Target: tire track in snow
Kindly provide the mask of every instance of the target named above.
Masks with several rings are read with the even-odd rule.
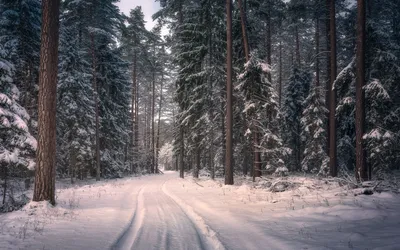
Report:
[[[141,187],[137,196],[137,201],[136,208],[128,226],[127,227],[123,232],[121,235],[112,246],[111,249],[114,250],[121,249],[127,250],[131,249],[143,224],[144,218],[146,211],[144,205],[144,198],[143,194],[145,189],[143,186],[142,189]]]
[[[176,196],[170,193],[166,188],[166,182],[164,182],[162,186],[162,191],[177,204],[198,229],[204,234],[205,238],[206,239],[204,239],[207,244],[208,249],[221,250],[225,250],[225,248],[221,241],[217,238],[217,233],[207,225],[202,217],[195,212],[193,208],[185,203],[180,199]]]

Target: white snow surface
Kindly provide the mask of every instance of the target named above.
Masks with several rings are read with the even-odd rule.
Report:
[[[283,177],[274,181],[285,180],[294,184],[288,191],[276,193],[269,191],[271,179],[259,177],[254,184],[250,178],[236,177],[234,186],[224,186],[222,178],[213,181],[206,178],[194,179],[190,177],[179,179],[177,172],[166,172],[165,175],[147,176],[105,181],[95,183],[92,179],[84,183],[72,185],[62,181],[57,183],[57,206],[53,207],[45,202],[31,202],[20,211],[0,215],[0,249],[189,249],[320,249],[400,249],[400,196],[389,192],[370,195],[355,195],[356,190],[351,190],[334,182],[306,177]]]

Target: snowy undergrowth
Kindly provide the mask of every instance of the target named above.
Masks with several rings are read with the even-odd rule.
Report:
[[[360,195],[360,190],[351,185],[345,184],[341,179],[322,179],[305,176],[291,176],[278,178],[258,178],[254,184],[252,178],[240,177],[235,177],[235,186],[223,186],[223,179],[211,180],[207,178],[194,179],[189,177],[184,180],[167,182],[166,188],[172,192],[193,209],[195,213],[204,218],[205,223],[219,233],[222,243],[229,249],[261,249],[268,240],[269,249],[398,249],[400,242],[400,196],[394,192],[376,192],[372,195]],[[280,184],[284,186],[285,192],[274,192],[273,188]],[[247,235],[244,239],[240,239],[240,234]],[[241,228],[235,228],[238,223]]]

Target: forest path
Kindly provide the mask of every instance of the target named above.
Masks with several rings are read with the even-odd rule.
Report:
[[[311,180],[305,177],[288,177],[291,181],[304,184],[295,189],[279,193],[274,193],[263,187],[267,179],[252,183],[251,178],[235,177],[235,185],[224,185],[223,179],[211,180],[207,178],[194,179],[188,176],[181,180],[176,172],[167,172],[163,175],[152,175],[100,181],[90,180],[72,185],[63,180],[57,183],[57,206],[53,207],[44,202],[40,203],[31,202],[22,210],[0,215],[0,249],[10,250],[19,249],[49,249],[72,250],[90,249],[103,250],[115,249],[212,250],[247,250],[270,249],[274,250],[301,249],[315,250],[330,249],[399,249],[400,241],[400,195],[385,192],[368,196],[354,195],[353,191],[335,184],[328,184],[319,180]]]
[[[146,182],[141,188],[137,196],[136,208],[132,217],[130,224],[113,246],[112,249],[133,249],[137,250],[162,249],[187,249],[196,250],[211,249],[206,245],[210,245],[197,225],[171,197],[165,193],[163,188],[166,181],[176,178],[176,174],[168,173],[166,175],[152,176],[150,181]]]

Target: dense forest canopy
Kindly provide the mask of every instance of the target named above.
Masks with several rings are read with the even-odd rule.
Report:
[[[400,29],[400,2],[391,0],[239,0],[235,1],[209,0],[159,0],[161,9],[152,15],[156,25],[147,31],[142,10],[139,6],[124,15],[117,6],[117,0],[60,0],[60,7],[45,0],[3,0],[0,5],[0,162],[2,179],[30,176],[36,164],[37,173],[47,168],[44,159],[34,157],[53,157],[56,177],[74,179],[97,178],[119,178],[130,174],[158,173],[160,168],[181,170],[181,177],[190,170],[195,178],[204,173],[212,178],[226,176],[226,184],[233,184],[233,175],[284,175],[301,172],[322,176],[350,175],[360,181],[381,178],[400,166]],[[57,67],[45,68],[46,59],[58,62]],[[59,47],[46,51],[45,41]],[[51,128],[56,136],[42,134]],[[48,40],[42,31],[45,27],[49,29]],[[45,181],[37,174],[35,184]],[[54,113],[47,113],[49,107],[55,107]],[[7,188],[4,184],[4,201]]]

